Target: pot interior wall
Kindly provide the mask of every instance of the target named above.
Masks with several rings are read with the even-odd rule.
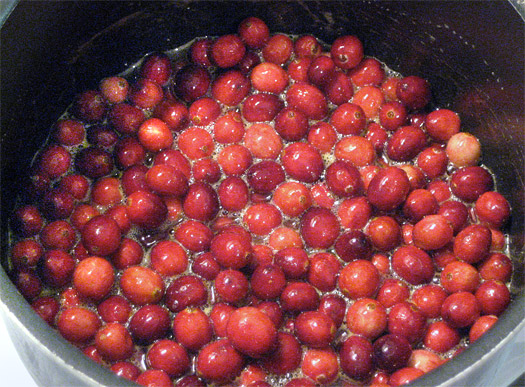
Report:
[[[87,88],[94,88],[102,77],[118,73],[147,53],[173,48],[197,36],[232,33],[243,18],[253,15],[264,19],[272,31],[296,34],[311,33],[330,43],[339,35],[354,34],[362,38],[366,54],[376,57],[404,75],[421,75],[431,82],[436,106],[447,107],[459,112],[465,129],[479,137],[484,147],[484,162],[497,176],[498,189],[511,201],[514,212],[510,228],[512,256],[518,264],[512,288],[515,297],[523,293],[523,264],[524,142],[523,21],[507,2],[331,2],[281,2],[219,2],[112,2],[74,2],[24,1],[19,4],[1,30],[1,97],[1,190],[2,262],[6,259],[6,232],[9,215],[14,205],[16,187],[21,187],[32,156],[46,137],[49,129],[75,94]],[[485,340],[487,346],[500,340],[522,319],[518,307],[511,307],[507,315],[519,315],[502,318],[504,329]]]

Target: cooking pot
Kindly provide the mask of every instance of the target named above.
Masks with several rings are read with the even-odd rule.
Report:
[[[416,381],[414,385],[502,385],[523,373],[525,361],[518,359],[516,367],[506,370],[507,381],[493,380],[502,359],[507,356],[518,331],[523,331],[525,303],[523,269],[525,153],[524,136],[524,22],[511,3],[503,1],[477,2],[413,2],[308,1],[286,2],[209,2],[199,1],[145,2],[129,1],[121,2],[3,1],[0,10],[6,18],[1,31],[1,260],[5,267],[7,260],[7,225],[18,193],[33,155],[45,139],[52,124],[66,108],[76,93],[96,86],[102,77],[119,73],[147,53],[176,47],[196,36],[232,33],[243,18],[251,15],[263,18],[272,31],[295,34],[310,33],[329,43],[342,34],[356,34],[363,41],[366,54],[376,57],[401,74],[422,76],[430,81],[436,106],[449,108],[460,113],[464,130],[474,133],[484,145],[484,163],[497,175],[497,188],[511,203],[513,214],[508,226],[510,253],[516,266],[511,285],[513,301],[496,326],[452,361]],[[130,384],[85,357],[37,316],[9,280],[4,270],[0,268],[0,303],[13,340],[30,372],[39,384],[86,386],[104,385],[121,386]]]

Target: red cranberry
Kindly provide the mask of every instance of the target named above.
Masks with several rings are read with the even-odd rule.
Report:
[[[481,222],[490,226],[491,227],[500,228],[506,223],[510,215],[510,206],[507,200],[498,192],[489,191],[482,194],[475,202],[475,211],[478,218]]]
[[[479,273],[481,277],[485,280],[497,280],[505,283],[509,281],[511,277],[512,271],[512,262],[508,256],[502,253],[491,253],[485,261],[483,261],[479,267]]]
[[[451,241],[453,236],[453,229],[447,219],[441,215],[428,215],[415,224],[412,232],[413,242],[415,246],[425,250],[435,250],[443,247]]]
[[[472,326],[469,331],[469,339],[471,343],[475,342],[491,328],[498,321],[498,317],[491,315],[485,315],[480,317],[476,320]]]
[[[459,261],[455,261],[446,265],[441,274],[441,284],[447,292],[452,293],[463,291],[471,292],[473,293],[478,287],[480,283],[480,279],[478,271],[471,265],[465,262]]]
[[[492,239],[490,229],[484,226],[476,224],[468,226],[458,233],[453,243],[453,250],[457,258],[471,264],[476,263],[484,259],[488,255],[490,248]]]
[[[257,193],[266,194],[273,192],[275,188],[285,180],[285,174],[283,168],[276,162],[269,160],[265,160],[251,166],[247,172],[247,178],[249,186]]]
[[[57,327],[61,335],[68,340],[74,343],[84,343],[90,341],[95,335],[101,324],[96,314],[91,310],[81,307],[72,307],[62,311],[58,316]]]
[[[380,277],[378,272],[374,265],[368,261],[362,259],[358,259],[350,262],[341,270],[338,281],[338,286],[342,293],[348,297],[355,300],[364,297],[370,298],[374,296],[379,288],[380,281]]]
[[[111,108],[108,119],[112,126],[119,132],[123,134],[135,134],[138,130],[140,126],[145,119],[145,115],[143,111],[139,108],[125,103],[119,103]]]
[[[431,281],[434,275],[434,269],[432,260],[428,254],[420,248],[413,246],[402,246],[396,250],[392,256],[392,267],[394,271],[406,281],[413,285],[417,285],[427,283]]]
[[[481,308],[481,313],[499,316],[507,307],[511,300],[510,292],[505,284],[496,280],[487,280],[481,284],[474,294]]]
[[[458,344],[460,340],[460,336],[457,330],[453,328],[444,321],[437,321],[430,324],[424,339],[424,343],[426,347],[439,353],[444,353],[451,349]]]
[[[334,290],[337,284],[337,277],[341,268],[341,265],[339,261],[333,254],[327,253],[317,253],[310,258],[310,263],[308,273],[308,281],[317,288],[322,291],[329,291]]]
[[[481,306],[476,297],[471,292],[458,292],[450,295],[443,302],[441,309],[441,314],[444,321],[445,321],[454,327],[461,328],[471,326],[480,315]]]
[[[151,167],[145,175],[145,181],[148,187],[154,192],[160,195],[173,196],[182,196],[187,192],[188,186],[187,178],[182,172],[167,164],[159,164]]]
[[[153,117],[157,118],[163,121],[171,131],[177,132],[182,130],[188,122],[189,118],[189,113],[187,107],[183,104],[177,101],[169,99],[165,99],[158,104],[155,108],[153,112]]]
[[[308,311],[300,314],[297,317],[294,324],[296,337],[303,343],[313,348],[324,348],[328,347],[335,337],[336,329],[335,323],[333,321],[330,317],[323,313],[318,311]]]
[[[281,65],[285,63],[290,59],[293,49],[293,43],[290,37],[283,34],[273,34],[269,39],[262,49],[262,54],[265,61]]]
[[[118,322],[122,324],[126,323],[130,315],[131,311],[131,307],[128,301],[124,297],[116,295],[108,297],[97,306],[97,311],[100,316],[105,323],[114,322]]]
[[[481,157],[481,145],[478,139],[474,136],[468,133],[460,132],[453,135],[448,141],[446,145],[445,151],[451,163],[457,168],[473,166],[477,165]]]
[[[127,207],[128,215],[132,223],[146,229],[153,229],[161,225],[165,221],[167,214],[167,207],[159,196],[147,191],[143,191],[139,190],[130,194],[127,199]]]
[[[202,221],[208,221],[213,219],[216,215],[219,209],[219,204],[218,197],[214,189],[208,184],[201,182],[195,182],[190,186],[187,194],[183,202],[183,208],[186,215],[191,218]]]
[[[211,325],[209,317],[201,310],[197,308],[187,308],[177,314],[173,320],[173,332],[178,343],[182,345],[189,350],[194,351],[198,350],[211,341],[213,331]]]
[[[151,80],[162,86],[167,83],[171,75],[172,70],[172,66],[171,61],[167,55],[163,53],[153,53],[146,57],[141,67],[140,72],[140,76],[147,79]]]
[[[160,387],[171,387],[173,384],[171,379],[169,375],[165,371],[156,369],[147,369],[140,374],[136,379],[135,382],[140,385],[145,386],[149,386],[154,385]]]
[[[349,307],[346,314],[346,323],[349,330],[354,333],[370,340],[373,340],[380,336],[385,330],[387,326],[387,313],[385,307],[381,305],[378,301],[366,297],[358,300]]]
[[[429,83],[424,79],[420,77],[411,75],[401,79],[396,88],[396,95],[409,109],[416,110],[424,107],[431,101],[431,92]]]
[[[72,256],[64,251],[60,250],[47,250],[42,258],[41,271],[42,279],[49,285],[53,287],[59,288],[69,283],[72,277],[75,267],[75,262]]]
[[[204,224],[200,222],[192,220],[187,220],[178,226],[178,227],[175,231],[175,237],[184,247],[193,252],[199,252],[208,250],[211,244],[211,241],[213,237],[213,232]]]
[[[410,294],[409,288],[402,281],[395,279],[386,279],[379,290],[376,298],[385,308],[389,308],[398,303],[405,301],[409,298]]]
[[[139,266],[131,266],[124,270],[120,278],[120,287],[125,297],[133,303],[137,305],[153,304],[158,302],[164,294],[164,283],[161,277],[154,271],[145,267]]]
[[[40,239],[43,246],[48,249],[60,249],[65,251],[69,251],[72,248],[76,238],[76,234],[74,229],[68,221],[58,220],[47,223],[43,228],[40,234]]]
[[[212,44],[210,50],[212,60],[220,67],[225,68],[232,67],[239,63],[246,51],[244,44],[238,35],[231,34],[229,35],[224,35],[216,39]]]
[[[206,38],[196,40],[191,46],[190,49],[190,56],[193,62],[201,66],[205,67],[209,67],[212,65],[210,57],[210,50],[212,42],[212,39]]]
[[[279,375],[283,375],[296,369],[300,365],[302,354],[302,350],[300,344],[294,336],[290,334],[282,332],[277,332],[276,348],[270,355],[263,359],[264,367],[271,373]]]
[[[250,48],[262,48],[269,39],[270,35],[269,29],[265,22],[258,18],[253,16],[245,19],[240,23],[238,29],[238,33],[242,41]]]
[[[133,84],[130,93],[129,98],[131,102],[138,107],[142,109],[151,109],[155,107],[162,99],[164,95],[163,91],[160,85],[151,80],[145,78],[141,78]]]
[[[50,220],[64,219],[70,216],[74,208],[74,198],[68,193],[58,188],[56,188],[46,193],[42,199],[42,204],[41,209],[46,218]]]
[[[151,369],[158,369],[163,371],[171,377],[177,377],[186,373],[190,366],[190,359],[185,349],[179,344],[171,340],[164,339],[156,342],[150,347],[147,353],[146,358]]]
[[[493,179],[489,172],[481,167],[473,166],[459,169],[450,177],[450,186],[451,190],[458,198],[467,202],[474,202],[484,193],[493,189]]]
[[[351,69],[357,66],[363,58],[363,46],[360,40],[356,36],[346,35],[337,38],[331,45],[330,54],[336,65],[343,69]]]
[[[212,382],[223,383],[233,380],[241,371],[244,364],[244,358],[230,343],[228,339],[221,339],[206,345],[201,349],[196,358],[196,373],[203,378]]]
[[[387,167],[380,170],[371,180],[367,190],[367,198],[371,204],[380,210],[387,211],[393,210],[401,204],[407,197],[409,190],[409,181],[405,172],[401,169],[397,167]]]
[[[250,282],[253,293],[259,298],[264,300],[269,299],[273,299],[279,297],[286,284],[286,279],[283,270],[277,265],[270,264],[268,265],[259,265],[252,274]]]
[[[301,365],[301,369],[304,374],[318,384],[323,385],[329,385],[336,380],[339,370],[338,358],[336,353],[331,349],[308,349],[303,357]]]
[[[327,248],[331,246],[339,235],[339,224],[335,215],[328,209],[317,207],[312,207],[304,214],[301,220],[301,234],[306,244],[311,247],[316,248]]]
[[[461,125],[461,121],[458,114],[448,109],[438,109],[426,115],[425,122],[426,132],[435,140],[442,142],[446,142],[455,134],[459,132]]]
[[[245,275],[241,271],[230,269],[219,272],[215,279],[215,288],[218,298],[226,302],[234,304],[241,302],[245,298],[248,293],[249,287],[249,283]]]
[[[92,256],[81,261],[76,267],[73,274],[73,284],[80,294],[81,296],[98,300],[104,298],[109,292],[113,286],[114,278],[113,266],[106,259],[94,256]]]
[[[113,165],[112,156],[104,150],[92,147],[88,147],[83,149],[76,154],[75,159],[75,166],[79,172],[89,178],[95,179],[106,175],[110,174],[113,169]]]
[[[101,93],[95,90],[89,90],[77,96],[74,107],[76,115],[81,119],[90,122],[94,122],[102,120],[106,113],[107,107],[104,98]]]
[[[424,336],[426,328],[426,316],[414,304],[407,302],[402,302],[394,305],[391,309],[388,315],[388,331],[391,333],[403,336],[412,344],[418,343]]]
[[[218,76],[212,83],[211,92],[214,99],[228,106],[234,106],[239,104],[249,93],[251,85],[249,79],[244,74],[237,70],[230,70]]]
[[[319,303],[319,296],[314,287],[309,284],[302,282],[290,282],[283,290],[280,296],[281,305],[284,311],[298,312],[316,309]]]
[[[388,216],[380,216],[371,220],[368,225],[367,233],[373,246],[382,251],[388,251],[398,246],[401,240],[401,229],[395,218]]]
[[[293,84],[287,91],[286,96],[286,100],[289,106],[301,111],[308,119],[319,120],[325,118],[328,112],[328,107],[326,98],[320,90],[314,86],[307,83],[299,82]]]
[[[343,261],[348,262],[358,259],[369,259],[372,254],[372,247],[369,237],[361,231],[357,230],[350,230],[340,235],[335,244],[335,250],[337,254]]]
[[[336,68],[334,61],[330,57],[322,55],[313,58],[307,72],[307,76],[310,83],[320,88],[322,88],[329,83],[335,74]]]

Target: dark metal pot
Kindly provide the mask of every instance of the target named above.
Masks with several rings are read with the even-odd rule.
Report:
[[[461,115],[464,129],[475,134],[484,146],[484,162],[497,175],[497,187],[509,200],[513,208],[513,215],[508,230],[510,234],[510,253],[517,265],[511,287],[514,300],[494,328],[457,358],[417,381],[416,385],[490,385],[499,361],[505,354],[519,330],[523,330],[525,305],[523,269],[525,153],[524,136],[524,22],[511,3],[503,1],[475,2],[363,2],[351,1],[331,2],[204,2],[190,1],[168,2],[101,2],[24,1],[2,3],[4,17],[15,6],[1,29],[1,260],[4,265],[7,258],[7,225],[16,194],[33,155],[45,139],[49,129],[77,92],[94,87],[102,77],[118,73],[148,52],[172,48],[197,36],[233,33],[239,21],[250,15],[258,16],[267,22],[271,30],[295,34],[312,33],[328,43],[341,34],[356,34],[363,40],[366,54],[375,56],[403,74],[423,76],[431,82],[436,105],[453,109]],[[34,378],[42,385],[129,385],[124,381],[87,359],[36,316],[9,280],[4,270],[0,269],[0,303],[14,342]],[[523,368],[514,371],[513,376],[524,372]]]

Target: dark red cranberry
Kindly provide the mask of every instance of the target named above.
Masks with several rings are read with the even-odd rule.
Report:
[[[247,97],[244,101],[242,108],[242,114],[245,119],[250,122],[257,122],[270,121],[274,119],[284,106],[283,102],[276,94],[259,93]]]
[[[341,234],[335,243],[335,250],[338,255],[343,261],[348,262],[358,259],[367,259],[371,258],[372,252],[372,245],[367,235],[361,231],[357,230],[352,230]]]
[[[434,268],[432,260],[428,254],[423,250],[414,246],[402,246],[393,253],[392,260],[392,267],[394,271],[404,279],[411,284],[416,285],[430,282],[432,280],[434,273]]]
[[[259,298],[263,300],[272,299],[279,297],[286,284],[286,279],[283,270],[277,265],[270,264],[268,265],[259,265],[252,274],[250,282],[253,293]]]
[[[423,150],[427,142],[425,134],[422,129],[412,126],[403,126],[395,131],[388,141],[386,150],[389,158],[395,161],[409,161],[417,155]]]
[[[494,182],[492,177],[486,169],[478,166],[472,166],[459,169],[450,177],[450,187],[452,192],[460,199],[469,202],[474,202],[484,193],[493,189]]]
[[[344,373],[351,378],[360,380],[367,379],[373,371],[373,346],[368,339],[355,335],[345,340],[342,345],[339,354],[341,367]]]
[[[325,178],[328,188],[335,194],[342,197],[353,197],[361,194],[363,187],[361,176],[357,168],[352,165],[351,164],[341,160],[337,160],[327,168]]]
[[[247,172],[247,180],[250,187],[255,193],[268,194],[274,191],[277,186],[285,180],[285,174],[283,168],[276,162],[269,160],[265,160],[251,166]]]
[[[311,247],[316,248],[329,248],[335,241],[339,235],[340,227],[336,216],[329,209],[318,207],[312,207],[304,214],[301,220],[301,234],[306,244]]]
[[[152,53],[145,58],[141,66],[140,72],[140,76],[155,82],[161,86],[167,83],[171,75],[172,71],[172,66],[170,58],[166,54],[162,53]]]
[[[216,215],[219,209],[219,203],[217,194],[211,186],[203,182],[195,182],[190,186],[187,194],[183,202],[183,208],[186,215],[191,218],[202,221],[208,221],[213,219]]]
[[[391,373],[407,365],[412,351],[410,344],[407,339],[402,336],[394,334],[387,334],[376,340],[373,345],[373,358],[375,363],[379,368]]]
[[[75,161],[75,165],[78,171],[89,178],[95,179],[106,175],[110,174],[113,169],[113,165],[112,156],[104,150],[92,147],[88,147],[83,149],[76,154]]]
[[[331,46],[330,53],[331,56],[337,66],[343,69],[351,69],[357,66],[363,58],[363,46],[360,40],[356,36],[348,35],[347,35],[336,38]]]
[[[90,122],[94,122],[102,120],[106,113],[106,104],[104,98],[98,91],[90,90],[83,93],[78,96],[75,102],[75,112],[80,119]]]
[[[153,112],[153,117],[161,119],[168,127],[172,131],[179,132],[185,127],[189,120],[189,115],[188,108],[182,103],[175,100],[165,99],[158,104],[155,108]]]
[[[132,223],[146,229],[153,229],[161,225],[166,220],[167,214],[167,208],[166,206],[160,197],[153,193],[146,191],[139,190],[134,192],[127,197],[127,209],[128,215]]]
[[[207,70],[199,66],[193,65],[187,65],[177,72],[174,78],[174,81],[172,85],[172,89],[175,93],[178,96],[186,102],[191,102],[205,95],[211,82],[210,76]]]
[[[405,172],[401,169],[397,167],[392,166],[380,169],[378,173],[373,177],[368,186],[367,193],[367,198],[371,204],[380,210],[389,211],[394,209],[404,202],[408,194],[410,188],[408,178]]]
[[[286,173],[291,177],[300,181],[308,183],[313,183],[319,179],[324,169],[324,165],[323,160],[318,150],[310,144],[300,142],[296,142],[286,147],[283,151],[281,161]]]
[[[123,134],[127,134],[131,135],[137,132],[140,125],[145,119],[145,115],[143,111],[139,108],[125,103],[120,103],[112,107],[108,117],[109,121],[114,128],[119,132]]]
[[[291,141],[297,141],[303,138],[307,133],[309,128],[307,117],[300,111],[291,107],[286,107],[279,112],[275,118],[275,129],[281,136],[284,140]]]
[[[283,290],[280,296],[280,300],[283,310],[291,312],[299,312],[317,309],[319,302],[319,295],[313,286],[307,283],[301,282],[290,282]]]
[[[207,303],[208,293],[202,280],[196,276],[188,275],[184,275],[174,280],[166,290],[165,301],[167,307],[173,312],[179,312],[187,307],[196,306],[200,306]]]

